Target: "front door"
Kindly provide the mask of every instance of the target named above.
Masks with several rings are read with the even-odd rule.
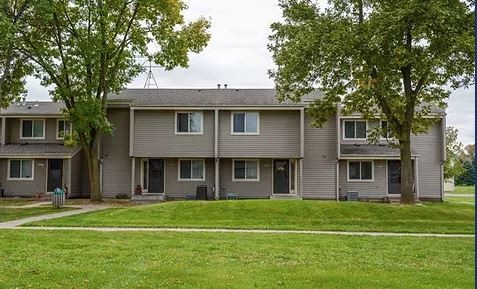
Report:
[[[388,194],[401,194],[401,161],[399,160],[388,160]],[[414,160],[412,160],[412,178],[414,182]]]
[[[289,160],[274,160],[274,194],[288,194],[290,193],[289,188]]]
[[[164,160],[162,159],[149,159],[149,184],[148,193],[164,193]]]
[[[53,192],[55,188],[59,188],[61,189],[63,187],[62,182],[62,178],[63,160],[61,159],[49,159],[48,162],[48,170],[47,187],[47,191],[49,192]]]

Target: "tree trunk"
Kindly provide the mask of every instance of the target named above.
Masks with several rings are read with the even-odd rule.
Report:
[[[100,162],[98,158],[97,149],[95,148],[87,148],[85,149],[87,157],[89,174],[90,190],[90,200],[93,202],[97,202],[102,201],[102,196],[100,184]]]
[[[402,138],[404,139],[400,141],[401,168],[401,204],[410,204],[414,203],[414,195],[412,170],[411,149],[410,132],[408,132],[406,137]]]

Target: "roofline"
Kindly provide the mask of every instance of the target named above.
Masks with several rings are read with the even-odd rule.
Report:
[[[304,105],[294,105],[296,106],[290,105],[264,105],[260,106],[256,105],[216,105],[204,106],[199,105],[195,106],[131,106],[130,109],[133,110],[213,110],[217,109],[238,110],[248,110],[252,109],[263,110],[278,110],[276,109],[285,110],[299,110],[305,107]]]
[[[375,160],[381,160],[396,159],[400,159],[399,155],[382,155],[362,154],[353,154],[345,155],[341,154],[341,156],[338,160],[360,160],[364,159]],[[410,156],[413,158],[417,158],[419,156],[415,154],[414,154]]]
[[[14,154],[1,154],[0,152],[0,159],[10,158],[29,159],[27,158],[36,159],[41,159],[49,157],[59,157],[67,159],[69,159],[73,158],[76,154],[80,152],[82,148],[78,146],[75,150],[70,153],[51,153],[31,154],[33,153],[25,154],[20,153]]]

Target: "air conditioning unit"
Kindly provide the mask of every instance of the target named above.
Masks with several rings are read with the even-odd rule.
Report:
[[[358,201],[359,199],[359,192],[357,191],[347,191],[347,201]]]

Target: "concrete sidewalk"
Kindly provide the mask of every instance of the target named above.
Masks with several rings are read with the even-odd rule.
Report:
[[[40,230],[75,231],[87,231],[110,232],[172,232],[195,233],[238,233],[271,234],[300,234],[323,235],[334,235],[357,236],[393,237],[424,237],[447,238],[475,238],[474,234],[449,234],[427,233],[403,233],[381,232],[359,232],[337,231],[324,231],[302,230],[275,230],[253,229],[218,229],[196,228],[145,228],[133,227],[129,228],[121,227],[18,227],[12,226],[14,227],[0,227],[0,229]]]
[[[84,205],[82,206],[66,206],[64,207],[77,208],[79,209],[75,210],[61,212],[36,216],[15,220],[0,223],[0,229],[5,229],[12,228],[28,223],[45,220],[53,219],[58,218],[75,215],[85,213],[102,210],[109,208],[109,206],[95,205]],[[21,207],[25,209],[25,206]]]

